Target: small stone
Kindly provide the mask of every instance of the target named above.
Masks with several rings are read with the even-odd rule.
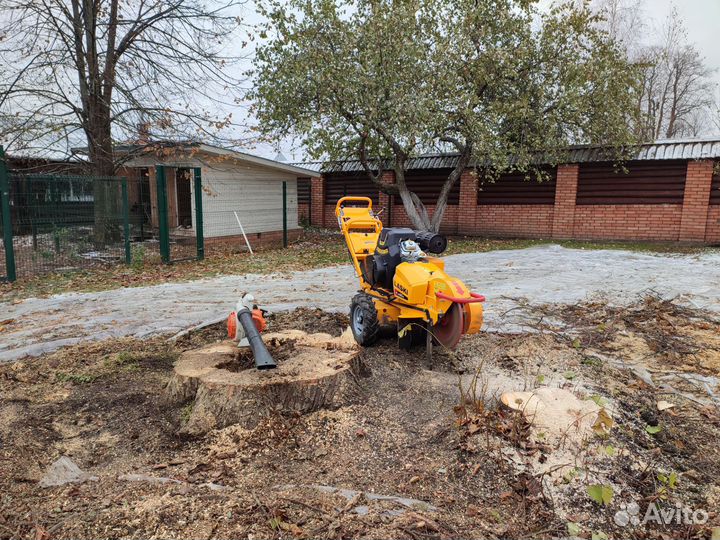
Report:
[[[87,481],[96,481],[99,479],[81,470],[71,459],[66,456],[62,456],[51,465],[39,483],[40,487],[46,487],[61,486],[70,483],[81,483]]]

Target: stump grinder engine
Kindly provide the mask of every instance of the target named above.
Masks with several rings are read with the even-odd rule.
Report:
[[[366,197],[343,197],[337,202],[335,212],[362,289],[352,299],[350,310],[351,329],[357,343],[363,346],[372,345],[378,338],[382,327],[396,327],[400,348],[407,349],[424,341],[430,359],[433,343],[453,350],[463,335],[478,333],[483,323],[483,296],[472,292],[460,280],[445,274],[443,260],[425,253],[440,254],[447,248],[447,239],[439,234],[403,228],[383,228],[382,222],[372,210],[372,200]]]
[[[258,370],[275,369],[277,365],[267,349],[260,335],[267,327],[263,312],[255,303],[254,297],[250,294],[244,294],[237,303],[236,308],[228,317],[227,321],[228,337],[238,343],[239,347],[249,346],[253,354],[255,366]]]

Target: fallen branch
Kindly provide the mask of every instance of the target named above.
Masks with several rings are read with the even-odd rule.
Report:
[[[202,329],[219,323],[225,320],[228,316],[224,315],[219,317],[213,318],[181,331],[167,339],[168,342],[173,342],[194,332]]]

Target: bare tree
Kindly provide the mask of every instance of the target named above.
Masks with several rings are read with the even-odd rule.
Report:
[[[713,94],[713,104],[711,110],[711,117],[713,125],[712,128],[715,133],[720,133],[720,85],[716,85]]]
[[[131,139],[140,123],[155,136],[195,138],[201,135],[212,136],[231,123],[231,116],[221,112],[225,103],[234,104],[238,79],[232,76],[232,66],[238,59],[229,45],[239,26],[238,2],[230,0],[208,5],[200,0],[4,0],[0,5],[0,119],[0,140],[12,149],[68,151],[73,144],[86,143],[94,174],[101,176],[114,173],[113,141]]]
[[[603,13],[603,20],[600,25],[616,42],[624,47],[628,55],[632,59],[642,47],[641,38],[646,28],[645,0],[593,0],[591,4],[594,11]]]
[[[707,114],[712,103],[712,78],[715,72],[707,67],[704,59],[694,46],[688,41],[687,32],[678,12],[675,7],[665,22],[662,33],[662,42],[657,45],[646,47],[641,51],[638,59],[645,67],[643,81],[643,91],[639,99],[640,105],[645,114],[645,121],[640,131],[645,139],[676,138],[687,136],[697,136],[708,129]]]
[[[715,72],[707,67],[705,60],[689,40],[683,21],[675,7],[663,24],[655,33],[661,37],[655,43],[643,43],[642,38],[653,33],[647,31],[644,0],[593,0],[592,8],[603,15],[602,27],[624,47],[629,59],[642,68],[640,91],[637,96],[637,105],[641,120],[637,128],[638,137],[644,140],[700,135],[713,128],[708,120],[712,107],[712,80]]]

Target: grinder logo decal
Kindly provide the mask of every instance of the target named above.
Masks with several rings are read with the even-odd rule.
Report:
[[[400,284],[395,284],[395,289],[394,291],[397,296],[404,299],[407,299],[409,291],[404,287]]]

